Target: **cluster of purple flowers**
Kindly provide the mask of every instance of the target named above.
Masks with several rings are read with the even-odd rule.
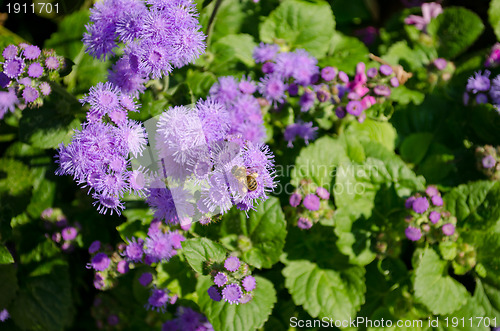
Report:
[[[16,107],[23,109],[27,106],[30,107],[39,107],[43,103],[42,98],[51,94],[51,87],[48,81],[55,80],[59,77],[58,69],[62,68],[64,61],[62,57],[57,56],[53,50],[40,50],[38,46],[22,43],[18,46],[12,44],[5,47],[2,52],[3,62],[0,62],[1,66],[0,77],[0,118],[1,120],[8,111],[13,112]]]
[[[5,322],[10,316],[10,315],[7,309],[4,309],[0,311],[0,322]]]
[[[159,312],[164,312],[168,304],[173,304],[177,301],[178,297],[177,295],[172,295],[168,289],[164,289],[153,287],[151,290],[151,294],[149,298],[148,297],[148,302],[145,306],[145,308]]]
[[[423,194],[418,193],[408,198],[405,203],[405,207],[410,210],[410,215],[406,217],[405,221],[409,224],[405,230],[405,234],[408,239],[412,241],[419,241],[424,235],[428,242],[434,242],[442,240],[444,235],[445,238],[451,238],[455,233],[456,217],[452,216],[449,212],[444,209],[444,202],[438,189],[434,186],[428,186]]]
[[[176,313],[176,318],[168,321],[164,323],[162,327],[162,331],[182,331],[186,330],[207,331],[214,331],[213,327],[204,315],[188,307],[178,306]]]
[[[215,264],[211,266],[211,274],[213,278],[214,285],[208,289],[208,293],[211,299],[215,301],[220,301],[223,299],[230,304],[244,304],[252,300],[253,296],[253,291],[257,288],[256,279],[250,275],[250,268],[246,263],[242,262],[235,256],[229,256],[222,265]]]
[[[344,118],[348,113],[362,123],[366,117],[366,110],[378,102],[382,102],[391,95],[391,87],[398,87],[400,83],[392,67],[384,64],[378,68],[372,67],[367,70],[364,63],[357,64],[355,77],[351,80],[347,74],[333,67],[325,67],[320,70],[316,59],[305,51],[301,49],[290,52],[281,52],[278,45],[262,43],[255,48],[253,56],[256,63],[262,63],[262,70],[265,75],[258,85],[258,92],[270,103],[276,108],[288,101],[289,98],[297,97],[301,112],[307,112],[317,105],[324,105],[333,104],[338,118]],[[293,124],[288,126],[285,131],[285,138],[290,148],[297,136],[302,138],[307,143],[316,137],[316,129],[311,122],[304,123],[299,119]]]
[[[104,58],[114,53],[120,42],[124,44],[124,53],[114,66],[109,76],[109,80],[128,94],[135,94],[144,91],[144,82],[149,78],[159,78],[171,72],[174,67],[179,68],[195,60],[205,49],[204,39],[205,35],[201,32],[195,3],[191,0],[178,0],[174,1],[156,0],[107,0],[95,4],[91,11],[90,22],[87,26],[87,31],[84,35],[83,40],[89,54],[96,58]]]
[[[226,212],[234,205],[240,209],[247,211],[254,208],[255,202],[267,200],[267,193],[275,187],[273,156],[267,145],[247,140],[230,132],[232,125],[226,105],[210,98],[206,100],[200,100],[193,109],[182,106],[170,108],[160,116],[157,127],[156,140],[159,159],[159,166],[163,173],[154,180],[148,193],[147,202],[154,211],[155,217],[170,223],[182,223],[186,219],[203,219],[212,215]],[[187,189],[192,184],[197,185],[199,197],[195,198]],[[168,188],[164,184],[168,180]]]
[[[423,3],[421,6],[422,16],[415,15],[411,15],[405,18],[404,23],[410,25],[414,25],[417,29],[425,32],[427,25],[432,21],[430,20],[434,18],[441,14],[443,11],[441,4],[434,2],[430,3]]]
[[[263,124],[263,114],[261,108],[261,104],[262,100],[257,99],[254,95],[257,90],[257,83],[248,78],[243,77],[240,81],[231,76],[225,76],[219,78],[217,82],[210,88],[210,98],[224,105],[228,112],[229,127],[228,134],[237,135],[255,144],[260,144],[264,142],[266,138],[266,133]]]
[[[131,170],[131,154],[135,157],[141,155],[147,144],[147,134],[141,123],[127,119],[127,111],[137,111],[137,106],[133,98],[124,93],[109,83],[104,84],[100,83],[96,86],[91,88],[90,93],[80,101],[90,104],[90,109],[87,114],[87,122],[83,123],[81,131],[76,130],[71,142],[66,146],[61,144],[56,156],[59,167],[56,172],[57,175],[71,175],[84,188],[88,188],[88,192],[95,200],[94,205],[98,205],[98,209],[102,214],[111,209],[111,215],[115,210],[119,215],[124,207],[121,199],[127,191],[143,196],[147,189],[146,184],[147,174],[139,169]]]
[[[463,101],[465,105],[474,104],[479,104],[492,103],[499,112],[500,110],[500,75],[497,75],[494,79],[490,79],[491,72],[488,70],[484,70],[484,72],[476,72],[473,76],[469,77],[463,97]],[[475,99],[470,100],[472,96]]]
[[[486,145],[477,147],[475,151],[476,161],[477,167],[484,175],[493,180],[500,180],[500,146],[494,147],[490,145]]]
[[[177,250],[182,248],[181,243],[186,238],[178,231],[163,230],[159,220],[154,220],[149,228],[148,235],[144,240],[142,239],[133,238],[129,240],[122,254],[126,260],[132,263],[144,263],[149,265],[163,261],[169,261],[173,256],[177,254]]]
[[[60,246],[63,251],[68,253],[72,252],[75,246],[77,239],[78,234],[81,229],[81,225],[77,222],[73,225],[69,225],[66,217],[59,208],[54,209],[52,208],[48,208],[43,211],[41,215],[42,220],[44,220],[45,228],[51,233],[46,233],[45,236],[53,241]]]
[[[88,251],[91,256],[91,262],[87,264],[87,268],[95,270],[94,279],[94,288],[101,290],[106,290],[115,286],[117,278],[129,271],[129,262],[121,257],[117,251],[114,251],[110,245],[102,245],[100,241],[95,241],[89,246]],[[123,249],[123,247],[118,247],[118,250]]]
[[[321,217],[330,217],[333,210],[329,207],[328,202],[330,198],[330,194],[328,190],[321,186],[318,186],[312,183],[311,179],[303,179],[297,189],[289,198],[289,205],[294,208],[294,211],[297,215],[297,226],[304,230],[310,229],[314,224],[318,222]]]

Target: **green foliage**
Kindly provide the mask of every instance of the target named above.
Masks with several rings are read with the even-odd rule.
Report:
[[[183,253],[186,259],[189,264],[197,273],[207,275],[206,269],[207,261],[216,262],[223,262],[226,257],[226,251],[223,246],[210,240],[206,238],[196,238],[187,240],[182,243]]]
[[[335,24],[333,14],[329,5],[324,2],[308,2],[301,0],[288,0],[281,3],[259,27],[260,39],[264,42],[271,43],[283,41],[292,49],[302,48],[318,58],[322,57],[326,54],[331,40],[334,34]]]
[[[496,0],[492,0],[490,3],[489,10],[488,9],[489,22],[493,28],[494,31],[496,36],[500,41],[500,1]]]
[[[241,242],[239,248],[242,252],[242,259],[247,263],[257,268],[270,268],[278,261],[284,246],[286,234],[286,224],[284,216],[277,198],[271,197],[266,201],[258,205],[256,211],[251,211],[248,218],[244,213],[238,212],[232,212],[225,216],[222,224],[221,235],[231,235],[240,236],[236,241]]]
[[[480,36],[484,29],[484,25],[478,15],[462,7],[448,7],[427,26],[427,30],[430,35],[438,45],[438,52],[439,56],[444,57],[448,59],[452,59],[459,55],[472,45],[476,39]]]
[[[428,248],[424,250],[423,256],[415,272],[415,281],[414,286],[416,299],[421,302],[435,314],[449,314],[461,308],[467,301],[470,296],[464,286],[444,273],[447,269],[447,262],[440,259],[438,255],[434,250]]]

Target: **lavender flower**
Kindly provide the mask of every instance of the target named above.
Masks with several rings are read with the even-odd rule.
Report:
[[[489,90],[490,88],[490,81],[489,77],[491,73],[490,71],[486,70],[485,70],[483,75],[480,71],[476,72],[474,76],[469,77],[468,82],[466,88],[468,92],[478,93],[479,92],[485,92]]]
[[[309,194],[305,196],[303,203],[304,207],[308,209],[308,210],[315,211],[319,210],[320,204],[320,200],[318,196],[314,194]]]
[[[0,320],[1,322],[5,322],[10,316],[7,310],[8,309],[4,309],[0,311]]]
[[[441,217],[441,213],[440,213],[436,211],[432,211],[429,216],[430,221],[434,224],[435,224],[439,221]]]
[[[316,137],[318,128],[313,126],[313,122],[302,123],[304,122],[298,122],[287,126],[284,133],[284,138],[288,143],[288,147],[293,147],[293,143],[297,136],[303,139],[307,145],[310,140],[314,140]]]
[[[132,238],[127,245],[124,254],[128,261],[133,262],[139,262],[142,260],[143,252],[144,241],[141,239]]]
[[[229,271],[234,272],[238,270],[240,266],[240,261],[237,257],[233,256],[231,256],[227,258],[224,263],[224,267]]]
[[[421,214],[425,212],[429,207],[429,203],[426,197],[419,197],[414,200],[412,204],[412,207],[415,212]]]
[[[322,79],[328,82],[332,80],[336,77],[338,71],[336,68],[327,66],[321,70],[321,75]]]
[[[96,252],[100,249],[101,244],[100,241],[97,240],[93,242],[91,242],[93,243],[89,246],[88,251],[91,255],[92,254]]]
[[[222,292],[222,296],[226,302],[230,303],[231,304],[235,304],[239,303],[239,300],[243,294],[241,288],[238,284],[232,283],[223,288]]]
[[[280,103],[284,102],[286,98],[285,92],[288,86],[276,75],[272,75],[261,78],[261,81],[258,86],[260,93],[270,102],[275,106]]]
[[[144,287],[148,286],[151,282],[152,282],[153,278],[152,274],[148,272],[145,272],[140,276],[138,280],[140,284]]]
[[[493,168],[496,164],[496,159],[491,155],[486,155],[483,159],[482,157],[481,163],[484,169],[489,169]]]
[[[67,241],[69,241],[75,239],[78,233],[75,227],[68,227],[62,230],[62,238]]]
[[[167,302],[168,304],[170,298],[167,290],[160,289],[156,288],[153,288],[150,296],[148,300],[148,304],[146,306],[148,309],[164,312],[166,308]]]
[[[243,288],[248,292],[253,291],[256,287],[256,281],[254,277],[250,275],[248,276],[247,276],[243,279],[242,284]]]
[[[302,199],[302,195],[300,193],[296,192],[295,192],[290,196],[289,201],[289,202],[292,207],[297,207],[300,203]]]
[[[310,229],[312,226],[313,225],[310,219],[306,217],[301,217],[298,219],[297,226],[300,228],[304,230]]]
[[[449,223],[442,225],[442,231],[445,236],[450,236],[454,234],[455,232],[455,226],[453,224]]]
[[[256,63],[263,63],[265,62],[274,60],[275,57],[279,51],[279,46],[275,44],[265,44],[261,42],[260,45],[255,48],[253,52],[253,57]]]
[[[441,196],[437,195],[436,195],[431,198],[432,203],[436,206],[442,206],[443,204],[443,200]]]
[[[326,200],[328,200],[330,198],[330,194],[327,189],[326,189],[323,187],[319,187],[316,189],[316,193],[321,199]]]
[[[144,251],[154,262],[165,261],[169,261],[171,257],[175,255],[176,252],[172,244],[171,236],[170,232],[164,233],[160,232],[156,232],[145,240],[145,247]]]
[[[104,253],[97,253],[92,259],[90,265],[92,268],[98,271],[102,271],[106,270],[109,266],[111,261],[110,260],[108,256]]]
[[[208,291],[209,296],[213,301],[217,301],[218,302],[222,300],[222,296],[217,287],[213,286],[212,286],[208,289],[207,293]]]
[[[405,233],[406,237],[410,240],[413,241],[417,241],[421,238],[422,234],[420,229],[415,227],[410,226],[406,228]]]
[[[379,69],[381,74],[387,76],[391,75],[393,73],[393,69],[388,65],[384,64],[382,65],[381,65]]]
[[[218,272],[216,276],[214,278],[214,282],[218,287],[222,287],[223,286],[227,283],[228,279],[226,275],[224,273]]]

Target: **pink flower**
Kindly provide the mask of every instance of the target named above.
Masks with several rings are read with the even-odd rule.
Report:
[[[430,23],[431,19],[436,17],[443,12],[442,6],[437,3],[425,3],[421,5],[422,15],[423,16],[411,15],[404,19],[405,24],[414,25],[418,30],[425,31],[427,25]]]

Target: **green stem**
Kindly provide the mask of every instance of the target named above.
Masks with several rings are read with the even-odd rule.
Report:
[[[79,66],[82,60],[85,53],[85,47],[83,44],[82,47],[80,51],[74,60],[74,63],[72,71],[67,76],[63,78],[64,83],[68,86],[68,91],[72,92],[76,86],[76,80],[78,69]]]
[[[216,15],[218,11],[223,0],[216,0],[214,7],[214,8],[210,17],[209,20],[207,27],[207,33],[206,31],[207,37],[207,49],[210,44],[211,38],[211,37],[213,33],[213,24],[215,20]]]

